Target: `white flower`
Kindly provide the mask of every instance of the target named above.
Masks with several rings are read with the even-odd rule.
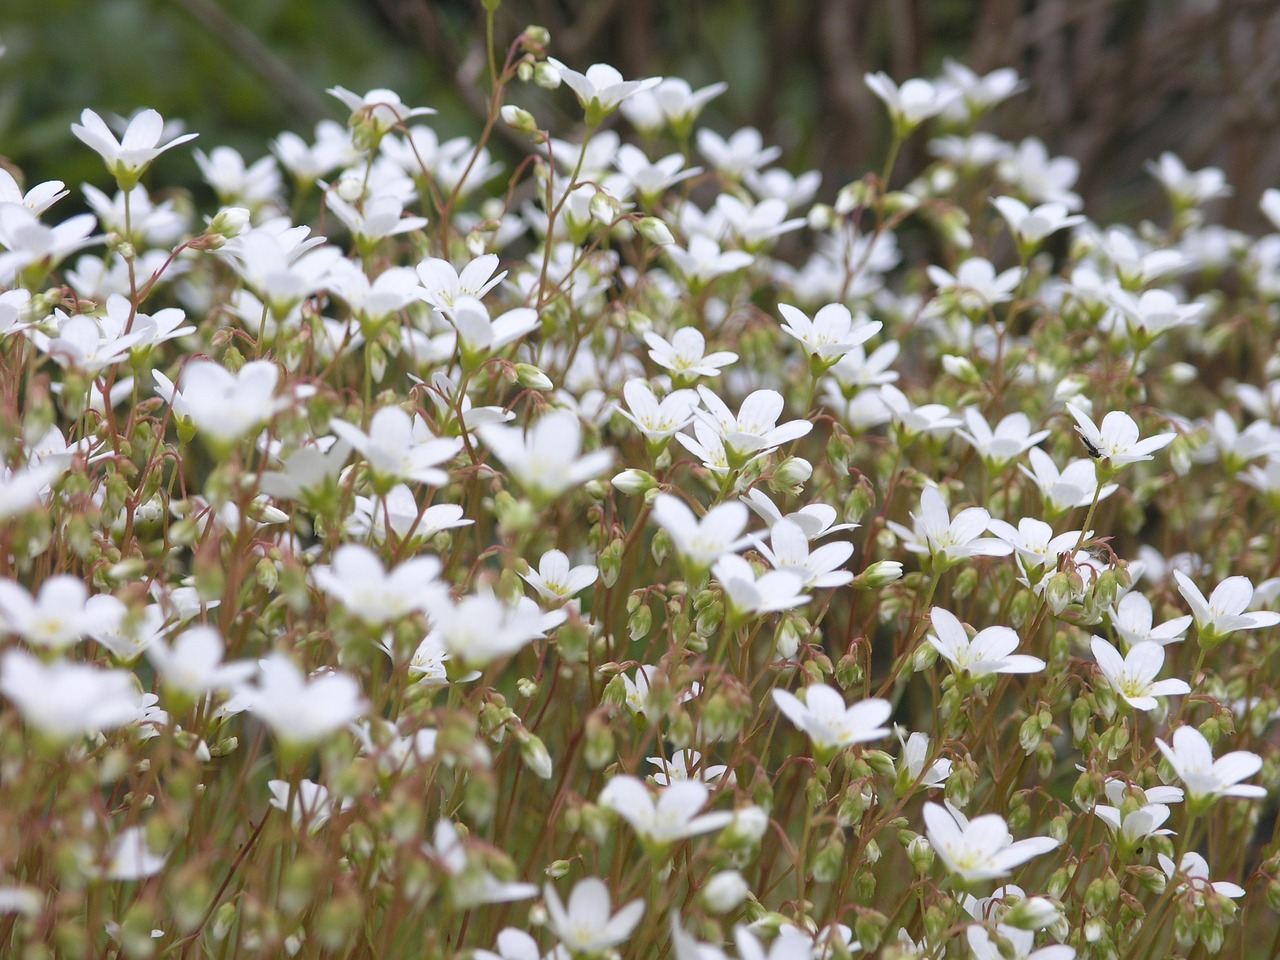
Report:
[[[325,671],[309,681],[287,656],[277,653],[259,661],[258,684],[242,692],[244,707],[266,723],[281,741],[300,746],[317,743],[363,714],[367,708],[356,679],[338,671]]]
[[[449,876],[449,886],[454,905],[460,909],[467,909],[484,904],[505,903],[527,899],[537,894],[536,884],[501,881],[484,867],[482,863],[468,857],[466,848],[454,825],[446,819],[437,820],[433,833],[433,843],[424,848],[426,853],[439,861]]]
[[[709,791],[703,783],[693,780],[675,781],[661,788],[656,801],[642,780],[625,774],[612,777],[599,796],[600,804],[617,812],[645,842],[660,847],[682,839],[721,829],[734,818],[731,812],[698,813],[707,803]]]
[[[755,390],[744,399],[736,416],[716,394],[704,386],[699,385],[698,392],[705,409],[694,409],[694,416],[716,430],[722,441],[731,464],[740,465],[777,447],[806,435],[812,430],[813,424],[806,420],[794,420],[778,425],[777,420],[784,410],[785,403],[781,393],[771,389]]]
[[[35,214],[25,207],[4,203],[0,208],[0,246],[6,251],[0,254],[0,285],[13,286],[16,277],[32,268],[43,277],[44,272],[53,269],[69,255],[99,241],[102,237],[90,236],[95,226],[95,218],[89,214],[76,215],[54,227],[49,227],[41,223]]]
[[[446,651],[472,667],[483,667],[494,660],[513,654],[534,640],[543,638],[547,632],[568,619],[565,610],[545,612],[529,597],[520,597],[513,603],[502,600],[486,588],[455,601],[443,593],[430,599],[428,612],[433,628],[428,638],[437,637]]]
[[[316,585],[342,603],[352,614],[372,625],[388,623],[418,611],[424,611],[443,594],[444,589],[439,579],[442,564],[433,556],[419,556],[406,560],[390,571],[386,570],[380,559],[369,548],[355,544],[344,544],[335,551],[331,565],[317,565],[311,573]]]
[[[927,268],[928,277],[938,289],[939,298],[943,304],[953,303],[962,311],[970,314],[988,310],[991,306],[1011,300],[1023,273],[1021,267],[1012,267],[998,274],[990,261],[980,257],[971,257],[960,264],[954,276],[940,267],[931,264]]]
[[[225,645],[217,630],[209,626],[196,626],[187,630],[176,639],[172,648],[158,635],[146,646],[146,653],[164,684],[192,696],[201,696],[212,690],[230,690],[237,687],[249,678],[255,670],[254,665],[247,661],[224,662]]]
[[[625,703],[632,712],[638,715],[653,716],[650,712],[654,705],[649,702],[650,689],[659,683],[667,683],[667,678],[659,672],[659,668],[651,665],[640,665],[636,669],[632,677],[622,675]],[[701,685],[695,682],[688,690],[681,691],[674,696],[671,702],[678,703],[686,702],[701,692]]]
[[[1112,644],[1096,636],[1091,639],[1091,649],[1104,678],[1120,697],[1136,710],[1149,711],[1158,707],[1158,697],[1190,693],[1190,687],[1185,681],[1178,679],[1154,680],[1163,666],[1165,658],[1164,647],[1158,643],[1146,642],[1135,644],[1123,658]]]
[[[674,244],[665,245],[662,249],[670,258],[691,289],[697,290],[716,278],[744,268],[752,264],[755,259],[752,254],[739,250],[724,251],[714,239],[701,234],[690,236],[686,249]]]
[[[733,179],[743,178],[748,173],[757,171],[771,163],[781,155],[781,148],[776,146],[764,147],[762,136],[757,129],[749,127],[736,130],[727,140],[709,128],[703,127],[696,132],[697,149],[715,169]]]
[[[926,770],[925,764],[930,754],[930,737],[922,732],[913,732],[904,740],[902,727],[895,727],[895,732],[902,747],[902,754],[899,761],[900,776],[909,784],[918,783],[926,789],[941,787],[950,775],[953,766],[952,761],[940,758],[931,763]]]
[[[486,424],[476,428],[481,440],[506,467],[513,478],[536,500],[549,501],[591,479],[608,469],[613,460],[613,450],[603,449],[581,455],[582,429],[577,415],[567,410],[556,410],[544,415],[526,431],[519,427],[508,427],[495,424]]]
[[[942,112],[953,102],[960,99],[962,93],[953,87],[945,87],[920,78],[909,79],[900,87],[884,72],[864,75],[864,81],[873,93],[885,103],[900,137],[925,120]]]
[[[677,130],[686,130],[708,102],[726,90],[728,85],[722,82],[709,85],[695,92],[683,78],[663,78],[655,87],[637,92],[621,103],[620,111],[637,129],[647,133],[656,133],[665,125],[669,124]]]
[[[488,309],[479,299],[466,295],[457,296],[452,305],[439,308],[440,312],[455,327],[459,346],[467,363],[471,363],[487,354],[497,351],[521,338],[538,326],[539,320],[536,310],[524,307],[509,310],[496,319],[491,319]]]
[[[970,820],[948,802],[945,807],[934,803],[925,803],[923,813],[929,842],[948,869],[966,881],[992,879],[1008,875],[1012,869],[1035,857],[1055,849],[1059,844],[1057,840],[1046,837],[1036,837],[1014,842],[1003,817],[997,814],[987,814]]]
[[[619,71],[611,65],[600,63],[589,66],[584,74],[574,71],[555,58],[547,58],[547,63],[558,71],[560,78],[574,93],[586,113],[588,125],[595,127],[606,116],[614,111],[622,101],[642,91],[655,88],[663,78],[650,78],[639,80],[625,81]]]
[[[60,650],[70,646],[85,636],[110,629],[121,620],[125,612],[123,604],[108,595],[90,598],[83,582],[79,578],[64,574],[52,576],[43,582],[35,598],[23,587],[8,579],[0,580],[0,623],[5,631],[20,636],[30,644],[54,650]]]
[[[1203,902],[1206,887],[1218,895],[1234,899],[1245,895],[1245,889],[1234,883],[1226,881],[1210,882],[1209,877],[1209,867],[1204,857],[1196,851],[1189,851],[1182,856],[1180,865],[1175,868],[1173,860],[1163,854],[1158,854],[1157,858],[1163,871],[1170,881],[1174,881],[1176,874],[1180,873],[1184,876],[1198,903]]]
[[[252,432],[290,404],[288,397],[274,397],[279,374],[277,366],[269,361],[251,361],[234,374],[212,361],[195,360],[186,364],[181,375],[181,391],[158,370],[153,372],[157,394],[170,403],[175,414],[191,422],[199,432],[222,444],[229,444]]]
[[[563,602],[595,583],[599,575],[598,567],[589,563],[571,567],[569,558],[564,552],[554,549],[545,552],[540,559],[537,572],[530,568],[520,575],[545,600],[551,602]]]
[[[743,536],[748,517],[748,511],[741,501],[730,500],[713,507],[699,520],[680,498],[670,494],[660,493],[655,500],[651,514],[654,522],[668,534],[676,551],[686,563],[696,570],[706,570],[722,556],[735,552],[752,542],[750,538]]]
[[[412,417],[397,405],[379,409],[372,417],[367,434],[356,426],[340,419],[330,421],[330,430],[364,456],[373,472],[379,476],[387,487],[396,481],[411,480],[433,486],[442,486],[448,482],[449,474],[438,467],[454,457],[463,447],[462,439],[440,438],[433,435],[420,416]]]
[[[1033,446],[1028,453],[1030,468],[1020,464],[1018,469],[1035,483],[1046,503],[1047,512],[1052,519],[1078,507],[1089,507],[1097,490],[1099,501],[1107,498],[1119,488],[1117,484],[1105,484],[1099,492],[1096,470],[1091,460],[1075,459],[1060,471],[1047,452]]]
[[[1050,235],[1062,229],[1084,223],[1084,215],[1070,215],[1065,204],[1057,202],[1046,203],[1030,208],[1015,197],[1001,196],[993,198],[991,202],[1005,219],[1020,245],[1027,247],[1035,245]]]
[[[911,515],[914,522],[913,530],[891,521],[886,524],[903,542],[903,546],[910,552],[930,555],[937,573],[966,559],[978,556],[1006,556],[1013,551],[1012,546],[1000,539],[979,536],[990,528],[991,517],[986,509],[979,507],[970,507],[960,511],[953,520],[938,488],[930,484],[921,491],[920,513]]]
[[[934,632],[927,635],[926,639],[955,670],[977,677],[998,673],[1034,673],[1044,669],[1045,662],[1033,656],[1013,654],[1019,642],[1018,636],[1011,628],[1003,626],[989,626],[970,639],[963,625],[955,615],[939,607],[933,607],[929,613]]]
[[[659,786],[666,786],[672,783],[689,780],[697,780],[704,783],[710,783],[721,778],[728,772],[727,782],[732,783],[736,781],[735,775],[723,764],[704,764],[702,753],[692,749],[675,750],[669,758],[659,757],[647,757],[647,761],[659,769],[648,777]],[[624,676],[624,685],[631,679]],[[641,677],[638,671],[637,678]]]
[[[893,710],[891,705],[883,699],[873,698],[847,706],[842,695],[833,688],[820,684],[812,684],[804,689],[805,698],[803,702],[790,692],[775,688],[772,693],[773,699],[779,708],[798,728],[809,736],[819,753],[838,751],[852,745],[879,739],[889,734],[891,730],[883,725]]]
[[[361,96],[341,86],[336,86],[325,91],[340,100],[351,111],[353,120],[368,119],[379,133],[383,133],[415,117],[436,114],[434,109],[424,107],[408,108],[394,91],[383,88],[373,89]]]
[[[309,833],[315,833],[330,819],[334,810],[334,802],[329,790],[324,786],[308,779],[302,779],[294,789],[287,780],[274,779],[267,782],[271,795],[270,806],[283,812],[291,813],[290,820],[295,831],[304,829]],[[353,805],[350,797],[343,799],[339,809],[344,810]]]
[[[1037,590],[1042,588],[1044,581],[1057,568],[1060,554],[1070,553],[1081,538],[1081,531],[1074,530],[1055,535],[1049,524],[1035,518],[1022,517],[1016,528],[1004,521],[992,519],[988,527],[997,537],[1012,546],[1024,576],[1023,581]]]
[[[793,608],[808,602],[811,597],[800,592],[804,587],[801,574],[788,570],[776,570],[767,572],[757,577],[750,563],[742,557],[728,552],[715,561],[711,572],[723,590],[727,606],[732,614],[739,617],[756,616]]]
[[[1034,932],[1001,924],[997,926],[997,934],[1009,947],[1003,949],[984,926],[975,924],[966,927],[966,934],[973,960],[1072,960],[1076,955],[1075,948],[1061,944],[1053,944],[1034,950]]]
[[[1172,735],[1172,747],[1157,737],[1156,743],[1182,782],[1189,802],[1202,803],[1224,797],[1263,798],[1267,792],[1264,787],[1239,783],[1258,772],[1262,766],[1262,757],[1247,751],[1229,752],[1215,761],[1209,743],[1195,727],[1181,726]]]
[[[123,189],[130,189],[155,158],[167,150],[196,138],[197,134],[188,134],[176,137],[161,145],[165,123],[160,114],[152,109],[142,110],[133,118],[119,141],[98,114],[86,108],[82,113],[80,124],[72,124],[71,129],[75,136],[90,147],[102,157],[108,169]]]
[[[422,286],[420,297],[430,305],[441,310],[452,307],[460,297],[480,299],[506,277],[507,271],[495,274],[500,259],[494,254],[485,254],[471,261],[459,273],[448,260],[436,258],[426,258],[418,264],[416,271]]]
[[[779,303],[778,310],[788,321],[781,326],[782,331],[801,343],[807,354],[819,361],[822,370],[832,366],[848,353],[880,332],[884,324],[878,321],[872,321],[863,313],[856,318],[847,307],[839,303],[830,303],[819,309],[812,319],[795,306]]]
[[[776,570],[788,570],[800,574],[804,588],[817,589],[838,587],[850,583],[854,578],[853,572],[839,569],[852,555],[854,548],[850,542],[831,543],[810,551],[809,537],[803,527],[791,517],[777,519],[770,528],[770,546],[757,541],[757,549]]]
[[[141,826],[135,826],[124,829],[113,841],[108,851],[106,877],[111,880],[128,881],[141,880],[159,873],[163,868],[167,857],[153,853],[147,841],[145,828]]]
[[[1068,402],[1067,408],[1077,422],[1077,431],[1085,443],[1091,455],[1108,461],[1109,468],[1114,470],[1129,464],[1154,459],[1154,453],[1171,443],[1177,437],[1175,432],[1162,433],[1140,441],[1138,426],[1130,416],[1122,411],[1111,411],[1104,417],[1100,429],[1084,411]]]
[[[1253,585],[1248,578],[1241,576],[1228,577],[1216,586],[1207,601],[1191,579],[1179,570],[1174,570],[1174,577],[1179,591],[1191,608],[1201,642],[1211,644],[1219,642],[1234,631],[1264,628],[1280,623],[1280,613],[1269,611],[1245,612],[1253,596]]]
[[[1003,417],[993,430],[976,408],[968,407],[963,411],[968,430],[957,430],[958,434],[972,445],[988,466],[992,473],[1000,472],[1022,454],[1033,447],[1049,435],[1050,431],[1046,430],[1031,432],[1031,421],[1024,413],[1016,412]]]
[[[1103,804],[1095,804],[1092,812],[1101,819],[1128,850],[1132,851],[1150,836],[1164,836],[1174,834],[1171,829],[1161,827],[1170,814],[1169,806],[1158,803],[1148,803],[1125,814],[1121,808]]]
[[[698,376],[718,376],[721,368],[733,363],[738,359],[738,355],[727,351],[721,351],[705,354],[706,341],[702,333],[694,327],[683,327],[676,330],[669,342],[654,332],[645,333],[645,341],[650,348],[649,356],[658,365],[675,373],[690,378]]]
[[[628,939],[643,915],[645,908],[644,902],[638,899],[626,904],[614,915],[607,885],[599,878],[589,877],[578,881],[570,895],[566,907],[549,881],[544,887],[545,903],[551,927],[565,948],[575,954],[594,954],[622,944]]]
[[[1130,646],[1149,641],[1164,645],[1182,641],[1193,620],[1192,615],[1176,617],[1157,626],[1153,626],[1153,610],[1149,599],[1140,592],[1132,591],[1121,597],[1111,615],[1111,625],[1116,634]]]
[[[903,392],[891,384],[886,383],[880,386],[877,396],[887,410],[900,435],[900,442],[907,444],[922,434],[945,434],[961,425],[962,421],[952,415],[951,410],[943,404],[931,403],[915,406]]]
[[[648,382],[640,379],[631,379],[623,386],[623,394],[628,409],[618,411],[640,430],[649,444],[658,444],[665,441],[688,424],[693,419],[693,410],[698,402],[697,394],[693,390],[681,389],[675,390],[658,402]]]
[[[133,674],[122,670],[105,670],[89,665],[58,659],[47,665],[21,650],[10,649],[0,657],[0,690],[18,709],[26,723],[53,739],[61,741],[111,730],[134,721],[140,715],[141,703]]]
[[[1148,161],[1145,168],[1164,186],[1177,206],[1198,206],[1210,200],[1231,195],[1233,191],[1221,169],[1214,167],[1205,168],[1197,171],[1189,171],[1178,156],[1166,150],[1156,161]]]

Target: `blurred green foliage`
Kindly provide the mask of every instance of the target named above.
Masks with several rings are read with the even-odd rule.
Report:
[[[0,62],[0,153],[22,169],[30,183],[53,178],[106,186],[101,161],[72,137],[70,126],[87,106],[106,116],[150,107],[200,133],[195,147],[234,146],[250,161],[264,154],[268,138],[287,128],[309,135],[318,118],[346,119],[343,106],[323,90],[338,84],[362,93],[373,87],[391,87],[412,103],[437,107],[441,129],[469,127],[451,90],[422,48],[402,39],[369,8],[357,3],[271,0],[0,0],[0,40],[8,50]],[[211,7],[229,14],[271,51],[271,67],[293,79],[287,90],[265,75],[253,49],[235,48],[234,40],[192,14]],[[159,160],[165,183],[191,185],[198,181],[198,170],[185,149]]]

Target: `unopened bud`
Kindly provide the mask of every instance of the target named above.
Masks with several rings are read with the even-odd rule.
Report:
[[[550,64],[545,62],[540,62],[534,67],[533,79],[535,84],[543,89],[554,90],[562,84],[562,78],[558,70]]]
[[[718,873],[709,879],[700,891],[703,904],[708,911],[714,914],[724,914],[736,909],[746,898],[750,891],[748,884],[739,872],[732,870],[726,870]]]
[[[502,107],[500,112],[502,120],[510,127],[521,133],[528,134],[533,134],[537,132],[537,122],[530,112],[516,105],[508,104]]]
[[[667,245],[675,243],[675,239],[670,229],[662,220],[652,216],[641,219],[636,225],[637,231],[649,242],[660,245]]]
[[[646,493],[657,486],[657,481],[652,475],[645,471],[633,468],[623,471],[612,478],[611,484],[622,493],[628,495],[641,495]]]
[[[518,384],[524,388],[542,391],[551,391],[554,387],[552,381],[537,367],[531,364],[522,362],[514,364]]]

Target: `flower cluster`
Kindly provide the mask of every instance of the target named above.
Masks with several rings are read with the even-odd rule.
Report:
[[[100,184],[83,187],[93,213],[60,217],[63,183],[0,186],[0,953],[17,956],[642,958],[816,960],[857,955],[1110,960],[1245,946],[1276,925],[1280,851],[1260,803],[1280,785],[1271,723],[1280,705],[1276,519],[1280,506],[1280,234],[1251,238],[1209,225],[1202,207],[1229,189],[1219,171],[1189,172],[1169,154],[1152,169],[1173,200],[1173,219],[1137,229],[1091,221],[1075,191],[1075,161],[973,131],[979,118],[1023,88],[1012,70],[980,76],[953,62],[935,79],[867,76],[894,130],[885,170],[840,187],[785,170],[756,130],[718,134],[699,114],[723,89],[550,59],[546,32],[531,26],[490,62],[489,118],[479,139],[447,138],[391,90],[333,90],[336,118],[248,158],[221,144],[194,156],[219,205],[201,220],[153,181],[152,161],[195,137],[147,110],[117,128],[88,109],[71,131],[105,161]],[[552,90],[582,123],[561,140],[524,84]],[[897,190],[900,145],[929,131],[928,166]],[[507,164],[489,139],[503,122],[528,154]]]

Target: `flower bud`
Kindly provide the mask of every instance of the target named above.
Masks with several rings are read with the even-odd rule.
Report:
[[[721,848],[738,852],[751,852],[758,846],[768,827],[769,818],[764,809],[756,805],[735,809],[733,819],[721,832],[716,842]]]
[[[737,908],[750,893],[749,885],[738,871],[726,870],[713,875],[701,889],[700,894],[704,907],[713,914],[725,914]]]
[[[1019,929],[1033,931],[1040,930],[1057,922],[1063,917],[1059,907],[1049,899],[1039,896],[1032,896],[1014,902],[1002,916],[1000,922]]]
[[[785,488],[799,490],[812,475],[813,467],[809,461],[798,457],[789,457],[779,465],[775,474],[775,478],[779,485]]]
[[[928,876],[935,858],[935,853],[932,847],[924,836],[915,836],[907,845],[907,853],[910,864],[920,877]]]
[[[552,776],[553,770],[552,760],[542,740],[534,734],[521,730],[516,735],[520,743],[521,758],[527,768],[541,779],[548,779]]]
[[[621,212],[621,206],[618,201],[604,190],[597,190],[589,204],[590,217],[602,225],[609,226],[617,219]]]
[[[877,561],[866,568],[854,581],[854,585],[863,589],[876,589],[881,588],[902,578],[903,574],[903,564],[898,561]]]
[[[551,391],[554,387],[552,381],[537,367],[531,364],[522,362],[514,364],[518,384],[524,388],[542,391]]]
[[[841,840],[840,833],[836,832],[827,838],[827,842],[820,847],[809,869],[809,875],[818,883],[832,883],[840,875],[840,871],[845,862],[845,841]]]
[[[873,196],[873,189],[865,180],[858,180],[846,185],[838,192],[834,209],[837,214],[843,215],[862,207],[868,206]]]
[[[648,472],[632,468],[624,471],[613,477],[611,481],[612,485],[622,493],[628,495],[641,495],[646,493],[657,486],[657,480]]]
[[[947,373],[966,385],[977,386],[981,384],[981,376],[972,361],[966,357],[955,355],[944,355],[941,359],[942,366]]]
[[[675,243],[675,239],[670,229],[661,219],[650,216],[641,219],[636,225],[636,230],[649,242],[659,245],[667,245]]]
[[[598,712],[594,712],[588,716],[586,724],[584,758],[589,768],[596,770],[600,769],[617,757],[616,745],[612,729],[606,718]]]
[[[510,127],[523,134],[533,134],[537,132],[537,122],[531,113],[524,109],[515,105],[507,104],[502,107],[500,111],[502,120]]]
[[[562,77],[558,70],[550,64],[545,62],[539,62],[534,69],[533,79],[535,84],[543,89],[554,90],[562,84]]]

